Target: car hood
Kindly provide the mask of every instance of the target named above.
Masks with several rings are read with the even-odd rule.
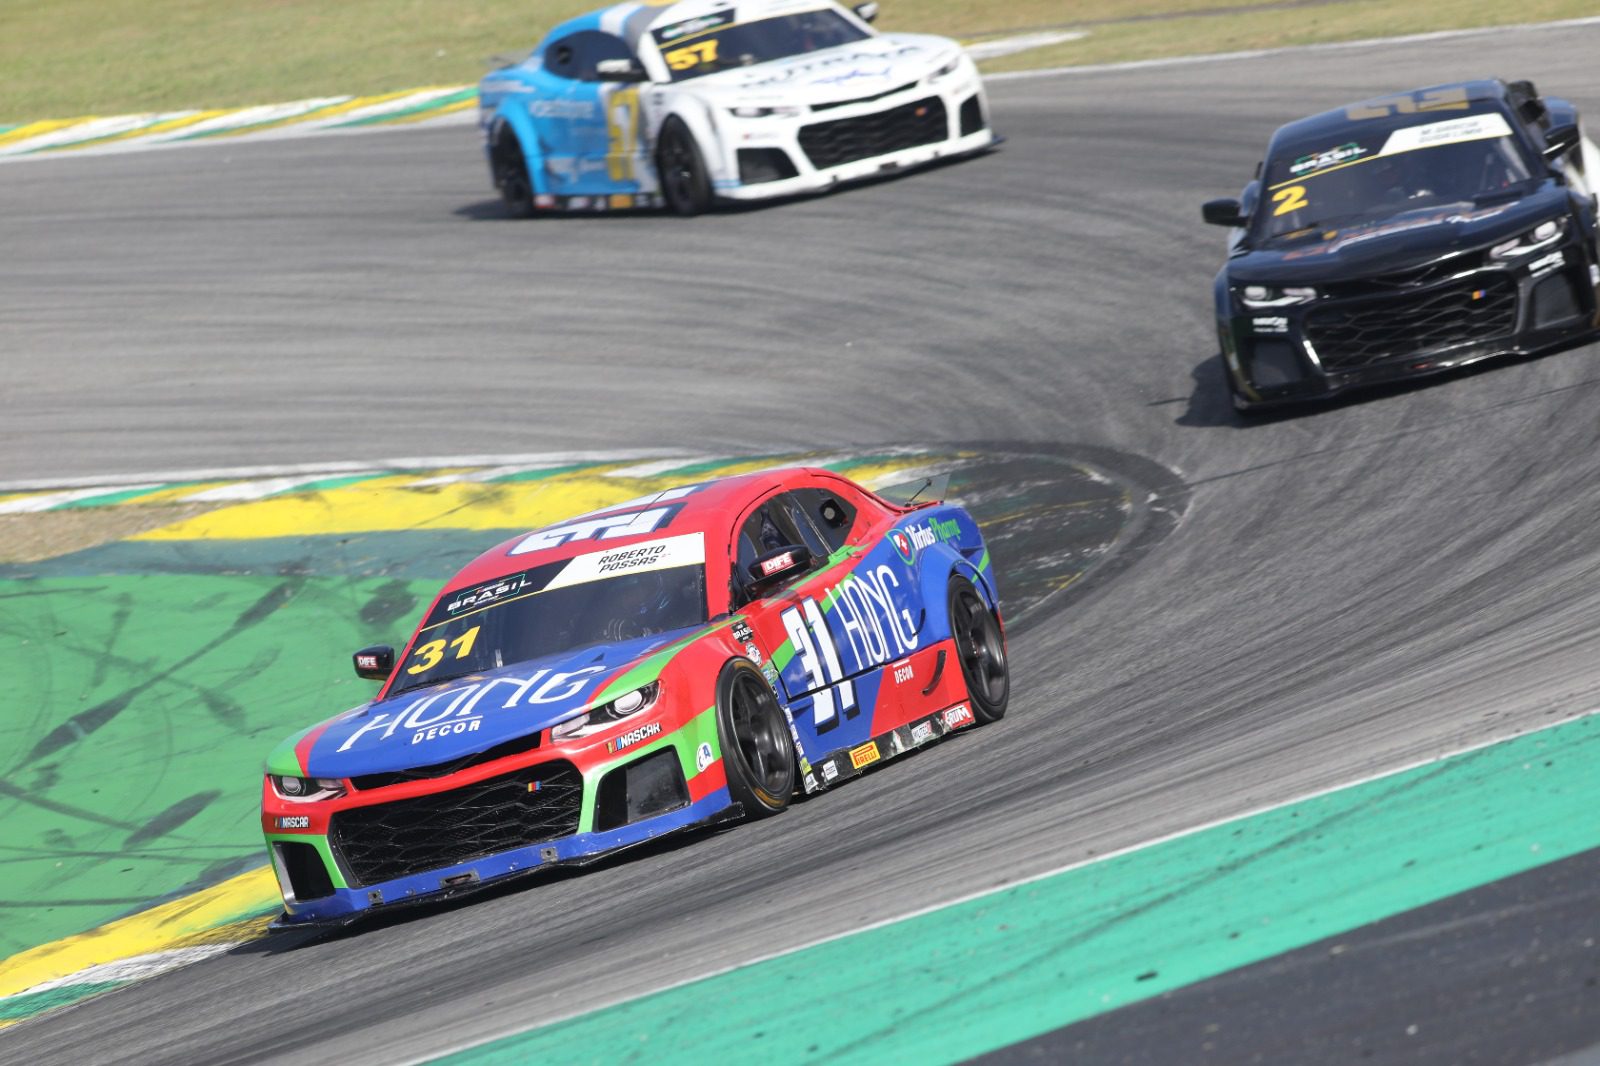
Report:
[[[1524,233],[1544,220],[1567,214],[1565,190],[1549,182],[1519,200],[1478,206],[1468,203],[1437,205],[1321,229],[1316,235],[1288,242],[1280,241],[1236,255],[1229,263],[1229,278],[1233,283],[1312,284],[1344,281],[1407,270],[1448,255],[1491,246]]]
[[[447,762],[535,733],[569,717],[594,700],[606,682],[653,653],[695,632],[692,628],[606,645],[594,645],[408,691],[360,706],[325,723],[305,759],[306,774],[315,777],[345,777],[390,772]]]
[[[899,34],[869,38],[858,42],[750,66],[727,70],[678,83],[679,87],[728,103],[807,105],[857,99],[887,92],[926,78],[960,54],[960,46],[949,39],[926,35]]]

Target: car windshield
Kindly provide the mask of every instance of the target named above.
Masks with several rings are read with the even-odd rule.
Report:
[[[1264,168],[1262,201],[1254,213],[1251,236],[1263,242],[1330,226],[1385,218],[1421,208],[1483,202],[1501,195],[1514,196],[1531,180],[1533,171],[1507,120],[1498,110],[1446,118],[1409,113],[1356,122],[1335,135],[1278,147]]]
[[[631,640],[703,624],[707,617],[703,563],[657,567],[611,577],[589,577],[604,572],[607,557],[623,560],[612,567],[629,565],[625,553],[651,549],[648,544],[630,549],[617,549],[538,567],[443,596],[430,614],[400,670],[392,694],[590,645]]]
[[[820,9],[743,23],[731,22],[732,11],[710,15],[657,29],[652,34],[675,82],[738,67],[742,67],[856,42],[870,36],[834,10]]]

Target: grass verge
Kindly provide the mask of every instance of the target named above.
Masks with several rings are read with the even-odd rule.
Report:
[[[332,5],[311,0],[280,0],[254,6],[211,0],[0,0],[0,126],[50,118],[269,103],[320,95],[380,93],[426,85],[472,83],[484,72],[488,56],[526,50],[558,20],[597,6],[593,0],[348,0]],[[1496,0],[1435,0],[1423,6],[1382,0],[1019,0],[978,6],[963,0],[884,0],[880,26],[974,39],[1048,28],[1087,29],[1088,38],[1001,58],[983,65],[995,71],[1245,49],[1592,15],[1589,0],[1533,0],[1509,7]]]

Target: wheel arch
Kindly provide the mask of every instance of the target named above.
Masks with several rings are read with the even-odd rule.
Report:
[[[962,530],[955,541],[943,541],[925,550],[919,576],[919,593],[926,615],[922,629],[939,641],[951,636],[948,599],[948,589],[952,578],[960,576],[972,584],[991,613],[1000,619],[999,592],[993,577],[993,566],[980,570],[977,563],[987,552],[987,546],[975,522],[965,511],[958,508],[943,508],[930,511],[929,516],[957,521]]]
[[[485,150],[492,172],[494,147],[507,135],[512,137],[522,153],[532,191],[536,194],[549,194],[549,189],[543,154],[539,146],[539,140],[531,118],[521,100],[508,98],[499,104],[488,126],[485,139]]]
[[[650,164],[660,173],[658,152],[661,133],[674,118],[682,123],[694,139],[706,168],[714,197],[719,183],[728,179],[729,160],[725,156],[723,143],[709,105],[695,96],[683,96],[674,100],[653,128],[649,148]]]

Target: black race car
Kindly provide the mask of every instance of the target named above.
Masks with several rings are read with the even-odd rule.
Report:
[[[1217,325],[1228,383],[1237,409],[1246,410],[1332,395],[1345,389],[1432,373],[1499,355],[1532,353],[1588,333],[1600,325],[1600,267],[1597,262],[1595,147],[1581,136],[1577,111],[1568,101],[1540,98],[1531,83],[1484,80],[1433,87],[1367,101],[1289,123],[1276,131],[1255,176],[1238,199],[1213,200],[1202,207],[1205,222],[1232,227],[1229,258],[1214,284]]]

